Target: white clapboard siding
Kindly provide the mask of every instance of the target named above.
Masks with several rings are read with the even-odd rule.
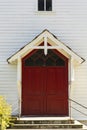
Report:
[[[65,43],[67,45],[71,48],[78,54],[82,56],[85,60],[87,60],[87,0],[53,0],[53,12],[46,12],[42,13],[37,11],[37,0],[0,0],[0,95],[4,95],[7,99],[10,104],[13,104],[13,114],[18,114],[18,101],[17,80],[17,66],[15,65],[11,65],[7,63],[7,58],[9,57],[16,52],[16,51],[29,42],[36,36],[40,33],[45,29],[47,29],[58,37],[58,39]],[[71,98],[84,105],[87,106],[87,61],[85,61],[85,62],[78,67],[75,68],[75,81],[72,82],[71,91],[72,89],[71,93],[72,97]],[[76,118],[77,119],[87,119],[87,117],[82,115],[74,110],[72,110],[72,117]],[[79,107],[73,103],[72,102],[73,107],[77,107],[79,110]],[[84,109],[80,108],[83,111],[87,113],[87,109],[86,112]]]

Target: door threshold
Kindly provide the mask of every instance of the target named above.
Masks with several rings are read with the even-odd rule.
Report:
[[[69,120],[71,118],[67,116],[61,117],[57,117],[55,116],[53,117],[54,116],[50,117],[52,116],[48,117],[50,116],[46,117],[48,116],[42,117],[33,117],[23,116],[18,119],[23,120]]]

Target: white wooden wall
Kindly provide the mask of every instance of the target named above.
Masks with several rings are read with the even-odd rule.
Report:
[[[17,102],[18,98],[17,85],[17,69],[16,65],[9,65],[6,60],[10,56],[14,53],[24,45],[25,45],[30,41],[37,35],[45,29],[47,29],[56,35],[59,39],[60,40],[70,47],[76,52],[80,55],[86,60],[87,60],[87,0],[53,0],[53,12],[49,12],[49,13],[46,12],[42,13],[37,11],[37,0],[0,0],[0,95],[4,95],[11,104],[15,103],[13,111],[14,114],[18,114],[18,110],[14,109],[19,107]],[[86,61],[81,65],[75,69],[75,81],[73,81],[72,86],[72,92],[71,90],[72,99],[86,106],[87,106],[87,61]],[[87,119],[87,117],[84,116],[77,112],[73,110],[72,111],[72,116],[77,119]],[[79,107],[73,103],[72,105],[77,108]],[[84,109],[78,108],[83,111],[87,113],[87,109],[86,112]]]

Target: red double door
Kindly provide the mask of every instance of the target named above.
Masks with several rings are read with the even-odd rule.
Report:
[[[22,115],[34,115],[38,116],[43,115],[54,115],[63,116],[68,115],[68,73],[67,64],[64,65],[66,66],[47,66],[43,67],[37,66],[38,67],[32,66],[24,66],[23,64],[22,71]]]

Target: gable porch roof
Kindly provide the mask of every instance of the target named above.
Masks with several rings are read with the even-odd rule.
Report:
[[[29,53],[34,49],[44,49],[45,56],[47,54],[47,50],[50,49],[55,49],[57,50],[68,58],[68,59],[73,58],[76,63],[80,63],[79,64],[84,62],[85,60],[70,48],[59,40],[57,37],[46,29],[37,36],[30,42],[24,46],[14,54],[10,57],[7,59],[8,63],[12,64],[17,63],[17,61],[19,57],[22,58]],[[43,42],[44,42],[44,45],[42,46],[39,45]],[[47,44],[48,43],[52,46],[48,46]]]

